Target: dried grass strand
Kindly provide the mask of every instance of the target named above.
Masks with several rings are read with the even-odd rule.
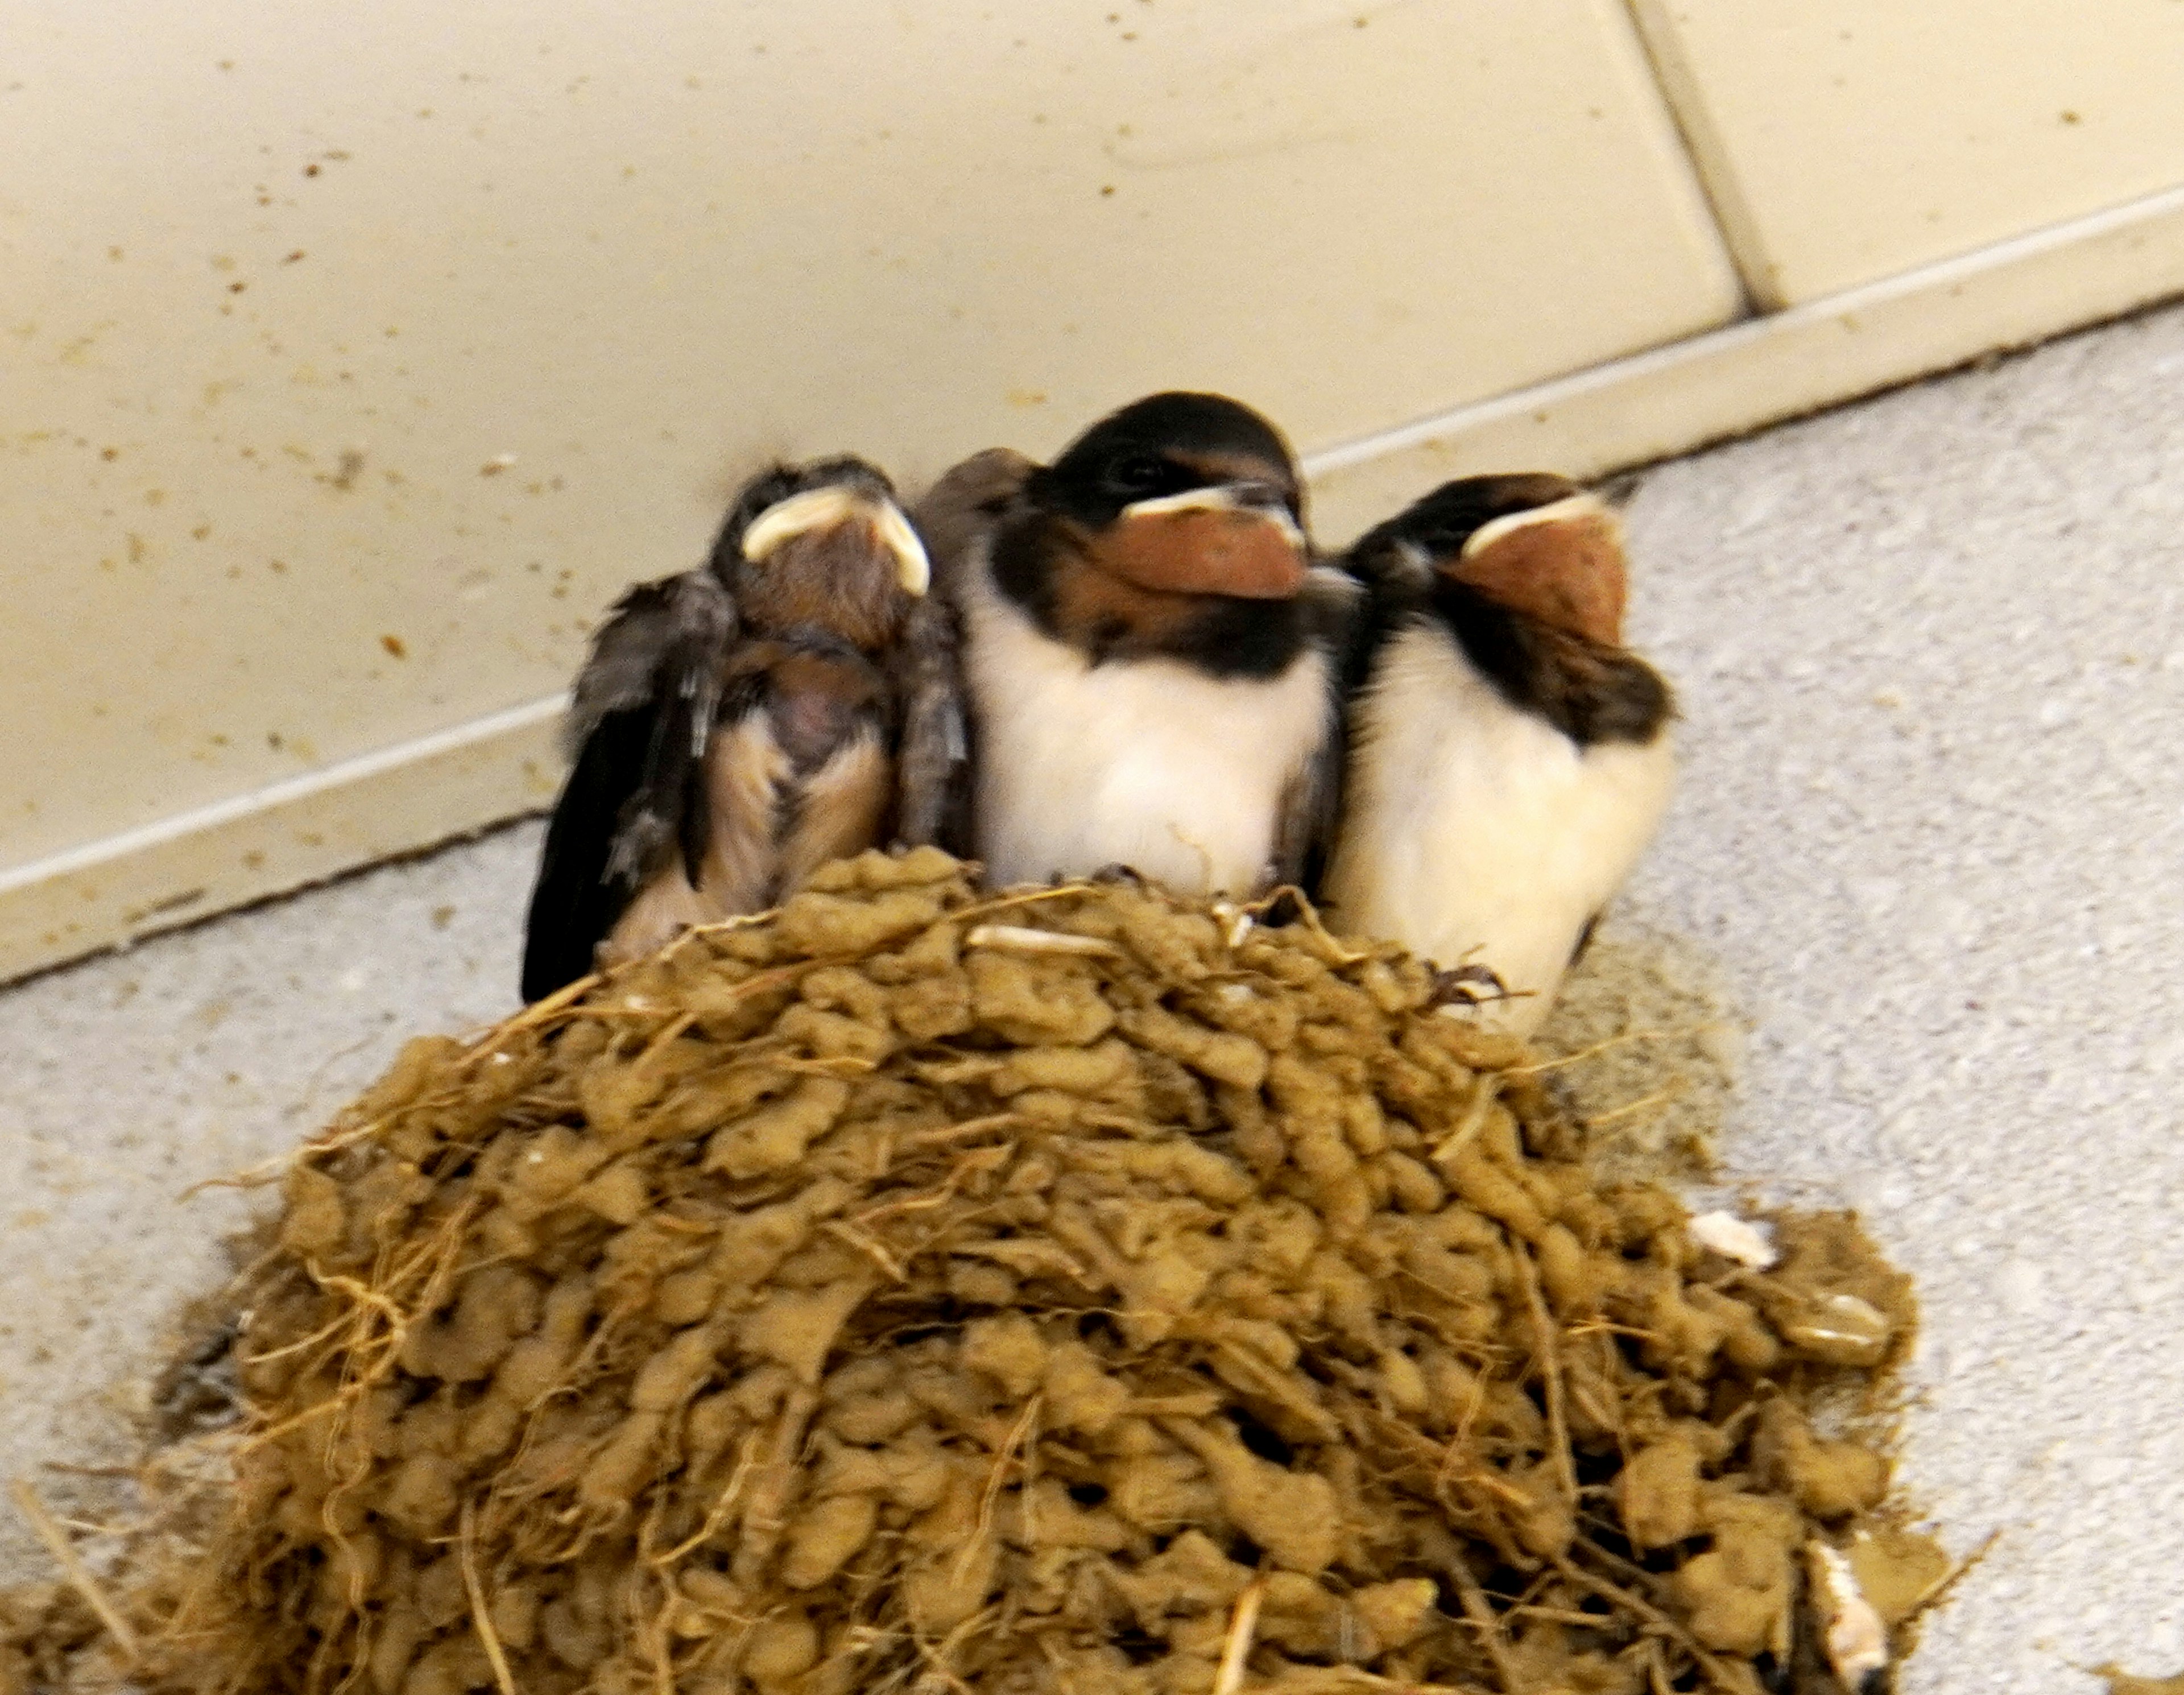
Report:
[[[1234,1604],[1212,1695],[1238,1695],[1245,1681],[1247,1658],[1252,1646],[1258,1616],[1265,1590],[1265,1578],[1260,1577],[1247,1584]]]
[[[473,1625],[490,1664],[500,1695],[517,1695],[516,1686],[497,1630],[491,1617],[488,1603],[476,1567],[475,1549],[476,1508],[475,1499],[466,1498],[462,1504],[457,1553]]]
[[[1538,1268],[1529,1245],[1522,1238],[1509,1238],[1518,1269],[1525,1304],[1536,1336],[1536,1357],[1541,1371],[1551,1440],[1551,1456],[1562,1491],[1574,1514],[1578,1499],[1578,1487],[1569,1440],[1557,1331],[1542,1292]]]
[[[142,1659],[141,1645],[134,1630],[79,1556],[61,1526],[27,1480],[18,1478],[10,1484],[10,1494],[27,1525],[58,1564],[67,1581],[91,1608],[129,1664],[134,1666]]]

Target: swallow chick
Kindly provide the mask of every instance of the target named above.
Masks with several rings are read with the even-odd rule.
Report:
[[[1672,693],[1662,677],[1621,644],[1626,570],[1618,525],[1600,502],[1559,476],[1473,477],[1448,483],[1358,540],[1347,563],[1367,587],[1369,610],[1353,658],[1342,819],[1323,891],[1343,931],[1396,941],[1462,979],[1499,981],[1481,1007],[1487,1023],[1528,1037],[1545,1019],[1566,970],[1655,832],[1673,786]]]
[[[1339,782],[1340,649],[1358,597],[1343,572],[1312,565],[1306,538],[1299,474],[1288,446],[1270,422],[1219,395],[1168,392],[1138,401],[1094,425],[1048,466],[1000,449],[976,456],[943,477],[916,510],[944,588],[960,615],[970,742],[969,849],[997,887],[1127,867],[1184,892],[1247,895],[1299,878],[1328,828]]]
[[[823,863],[889,839],[928,839],[961,742],[947,616],[930,605],[928,556],[883,474],[858,459],[843,458],[766,471],[739,492],[704,567],[628,590],[596,638],[577,683],[567,732],[572,767],[549,823],[526,925],[521,992],[533,1001],[593,970],[656,948],[684,928],[772,906]]]

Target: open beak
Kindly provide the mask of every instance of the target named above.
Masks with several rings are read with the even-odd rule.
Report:
[[[895,560],[899,585],[910,595],[922,596],[930,586],[931,572],[928,553],[907,517],[892,500],[836,484],[805,491],[766,509],[750,524],[743,538],[742,550],[745,561],[757,566],[795,537],[861,523]]]

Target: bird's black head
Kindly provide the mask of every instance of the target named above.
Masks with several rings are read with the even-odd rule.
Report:
[[[1465,477],[1445,484],[1362,537],[1350,551],[1349,566],[1360,577],[1384,588],[1424,591],[1437,582],[1481,597],[1510,612],[1603,645],[1619,644],[1625,590],[1624,561],[1617,521],[1602,504],[1566,477],[1546,473]]]
[[[1129,404],[1086,430],[1050,466],[1034,471],[1024,488],[1031,508],[1072,526],[1098,566],[1124,583],[1150,593],[1280,600],[1301,588],[1309,561],[1303,531],[1303,499],[1297,468],[1288,445],[1273,425],[1249,408],[1220,395],[1178,392],[1157,394]]]
[[[738,493],[713,545],[710,566],[733,592],[744,627],[762,632],[802,625],[833,632],[869,649],[889,640],[912,599],[929,588],[930,567],[923,544],[899,505],[886,474],[861,459],[844,455],[801,465],[776,465],[751,479]]]
[[[1287,443],[1270,421],[1236,401],[1217,394],[1173,392],[1149,396],[1106,416],[1079,436],[1037,480],[1034,495],[1094,529],[1116,522],[1132,505],[1225,488],[1240,489],[1252,503],[1282,510],[1301,528],[1302,503],[1296,466]]]
[[[1548,507],[1582,494],[1579,486],[1565,477],[1546,473],[1475,477],[1450,481],[1366,533],[1353,546],[1350,557],[1362,567],[1399,550],[1428,568],[1440,568],[1457,560],[1475,534],[1496,520]]]

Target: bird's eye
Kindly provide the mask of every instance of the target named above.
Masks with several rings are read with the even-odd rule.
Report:
[[[1156,454],[1133,454],[1118,461],[1111,473],[1111,480],[1117,491],[1134,499],[1157,493],[1170,478],[1169,468],[1166,461]]]

